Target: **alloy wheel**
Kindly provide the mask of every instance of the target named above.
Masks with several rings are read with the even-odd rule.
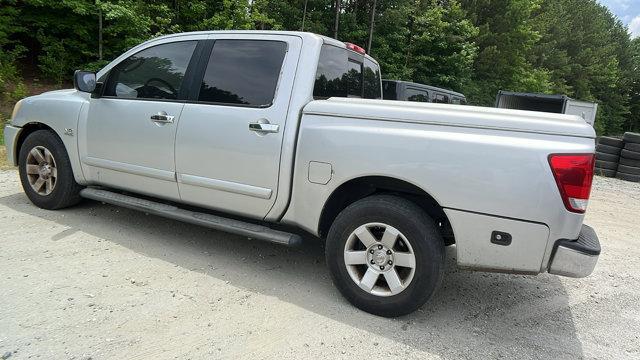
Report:
[[[408,287],[414,277],[416,264],[415,254],[411,245],[405,236],[395,228],[389,225],[381,223],[368,223],[360,226],[351,233],[345,245],[344,252],[344,261],[351,279],[364,291],[377,296],[390,296],[397,295]]]
[[[28,152],[25,167],[26,165],[26,173],[28,181],[31,187],[37,194],[45,196],[51,194],[55,187],[57,182],[57,171],[56,162],[51,152],[46,148],[42,146],[36,146]]]

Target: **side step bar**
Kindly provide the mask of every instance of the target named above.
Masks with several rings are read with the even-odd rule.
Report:
[[[299,235],[276,230],[264,226],[205,213],[191,211],[179,208],[175,206],[147,200],[100,189],[92,188],[85,188],[79,193],[82,197],[145,212],[151,214],[203,226],[248,237],[272,242],[284,245],[291,246],[300,244],[302,240]]]

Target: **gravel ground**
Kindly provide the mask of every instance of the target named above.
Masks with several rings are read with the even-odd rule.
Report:
[[[87,201],[74,208],[53,212],[35,208],[21,191],[15,170],[0,171],[0,357],[58,359],[204,359],[399,358],[406,359],[513,358],[574,359],[579,358],[640,359],[640,185],[613,179],[596,178],[586,222],[597,230],[604,249],[594,274],[584,279],[570,279],[550,275],[528,276],[481,273],[457,270],[450,250],[444,286],[426,307],[400,319],[387,319],[369,315],[350,306],[331,284],[319,242],[308,241],[300,248],[290,249],[94,202]]]

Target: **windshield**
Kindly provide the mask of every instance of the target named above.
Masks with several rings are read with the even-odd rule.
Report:
[[[366,58],[361,54],[340,47],[324,44],[322,48],[318,65],[313,95],[315,99],[325,99],[331,97],[350,97],[374,99],[381,99],[382,90],[381,87],[381,79],[379,66],[374,62]]]

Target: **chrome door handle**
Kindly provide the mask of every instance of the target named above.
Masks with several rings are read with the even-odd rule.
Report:
[[[154,122],[160,124],[173,123],[174,121],[174,116],[168,115],[166,112],[162,111],[154,115],[151,115],[150,119]]]
[[[279,130],[279,125],[277,124],[271,124],[267,122],[256,122],[252,123],[249,123],[249,130],[262,133],[277,133]]]

